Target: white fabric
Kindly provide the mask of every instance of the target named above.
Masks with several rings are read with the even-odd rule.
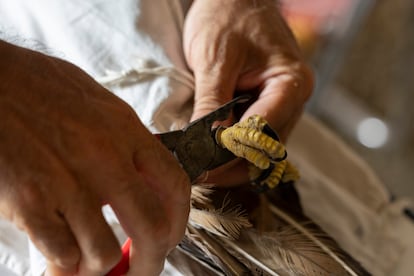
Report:
[[[7,221],[0,219],[0,275],[8,276],[21,275],[30,275],[30,259],[28,250],[28,246],[29,242],[25,234],[17,229],[14,225]]]
[[[303,117],[294,130],[287,146],[289,158],[297,167],[302,176],[295,186],[298,191],[305,213],[317,223],[328,233],[333,236],[340,245],[374,275],[411,275],[414,271],[414,222],[403,215],[404,208],[413,207],[413,203],[402,199],[391,202],[387,191],[368,165],[345,144],[341,140],[315,119],[307,115]]]
[[[0,29],[8,35],[27,39],[26,44],[33,45],[33,41],[40,41],[53,53],[78,65],[95,78],[107,77],[107,71],[126,72],[139,68],[143,59],[152,67],[164,66],[177,68],[184,73],[187,69],[183,56],[181,41],[184,16],[189,1],[169,0],[91,0],[87,1],[79,0],[66,1],[48,0],[31,1],[25,0],[0,0]],[[389,202],[387,191],[365,163],[340,141],[315,120],[305,116],[295,130],[288,145],[289,157],[300,168],[302,179],[297,186],[306,213],[317,222],[357,259],[376,275],[406,275],[413,267],[413,224],[402,215],[401,209],[410,203],[402,201]],[[188,122],[192,108],[192,89],[179,79],[160,76],[155,76],[137,84],[133,78],[111,89],[134,108],[145,125],[152,131],[164,131],[181,128]],[[0,275],[40,275],[44,270],[43,258],[35,248],[29,248],[26,236],[7,222],[0,220]],[[120,240],[126,238],[109,207],[103,211],[108,221],[114,228]],[[109,77],[119,77],[116,72]],[[29,254],[32,260],[30,265]]]
[[[133,68],[143,59],[150,61],[155,65],[173,66],[183,70],[187,70],[183,56],[181,43],[183,20],[184,16],[181,2],[177,0],[170,1],[156,0],[150,1],[128,0],[119,1],[103,0],[92,0],[88,1],[78,0],[67,1],[45,0],[36,1],[16,0],[0,0],[0,29],[7,34],[14,35],[27,39],[26,43],[30,45],[37,41],[46,46],[52,53],[70,61],[79,66],[94,77],[101,77],[105,75],[107,70],[118,71],[124,71]],[[154,131],[163,131],[184,126],[188,121],[191,110],[191,105],[182,103],[191,103],[192,91],[179,83],[166,77],[159,77],[149,82],[117,88],[112,91],[126,101],[136,110],[144,124]],[[174,93],[174,97],[169,96]]]

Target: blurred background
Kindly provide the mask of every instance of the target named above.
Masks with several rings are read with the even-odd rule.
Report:
[[[414,1],[410,0],[311,0],[284,0],[282,4],[282,10],[301,46],[307,59],[312,65],[315,71],[317,82],[314,94],[307,107],[307,111],[317,117],[342,138],[364,159],[369,163],[394,196],[414,197],[414,105],[414,66]]]

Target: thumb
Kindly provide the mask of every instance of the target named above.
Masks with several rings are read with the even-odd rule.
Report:
[[[195,120],[213,111],[233,98],[234,93],[238,76],[238,70],[231,69],[231,65],[222,63],[224,64],[216,64],[214,68],[199,70],[194,67],[195,85],[194,108],[191,121]]]

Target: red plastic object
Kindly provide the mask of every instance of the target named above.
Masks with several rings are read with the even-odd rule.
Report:
[[[128,238],[122,247],[122,256],[121,261],[105,276],[119,276],[124,275],[128,272],[129,268],[129,256],[131,241],[132,240]]]

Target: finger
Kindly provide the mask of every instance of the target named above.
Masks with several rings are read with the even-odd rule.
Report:
[[[48,267],[53,266],[54,275],[63,274],[61,275],[69,274],[73,275],[77,270],[77,265],[81,257],[81,253],[75,237],[65,219],[58,212],[54,213],[42,212],[44,213],[35,213],[33,208],[27,208],[25,213],[18,217],[16,220],[17,225],[28,234],[33,243],[45,257],[47,259]]]
[[[148,144],[141,144],[140,147],[145,146],[139,150],[137,148],[134,158],[135,168],[144,178],[145,184],[153,190],[162,203],[167,216],[171,224],[171,231],[170,235],[171,243],[175,246],[182,238],[187,223],[190,205],[191,185],[188,176],[181,167],[176,159],[160,142],[151,135]]]
[[[131,264],[127,275],[132,275],[130,276],[139,275],[143,275],[156,276],[160,275],[163,270],[165,261],[169,251],[158,250],[155,245],[150,243],[143,240],[136,240],[131,242],[130,260]]]
[[[244,59],[241,52],[234,51],[233,47],[227,46],[230,45],[234,46],[233,42],[231,42],[232,38],[224,38],[229,41],[219,41],[222,45],[211,45],[200,58],[196,59],[193,64],[193,68],[195,79],[195,87],[194,110],[191,120],[194,120],[203,116],[219,107],[233,98],[236,84],[241,68]],[[212,43],[208,43],[205,45],[209,45]]]
[[[189,198],[191,191],[191,186],[188,176],[178,163],[177,159],[173,156],[171,152],[167,150],[165,146],[151,134],[149,133],[145,135],[141,134],[140,144],[136,145],[136,149],[133,156],[134,168],[134,174],[138,172],[148,186],[149,186],[153,189],[161,200],[171,199],[175,203],[187,206],[189,203]]]
[[[258,98],[246,111],[243,115],[242,119],[254,114],[259,114],[266,119],[273,129],[274,128],[278,133],[283,143],[285,142],[289,132],[300,116],[305,102],[309,95],[309,87],[307,83],[294,75],[288,74],[283,74],[269,79],[265,81],[264,87]]]
[[[162,268],[162,264],[168,250],[169,246],[170,223],[165,213],[162,203],[153,191],[148,186],[143,184],[144,182],[141,177],[137,175],[135,183],[124,184],[121,188],[116,191],[114,196],[110,199],[110,203],[126,233],[132,240],[130,268],[131,272],[140,272],[140,275],[156,275]]]
[[[280,132],[281,141],[283,141],[283,143],[287,143],[288,139],[290,134],[301,117],[303,112],[303,108],[297,108],[297,109],[293,111],[292,115],[290,118],[290,120],[282,126],[279,132]]]
[[[189,209],[190,193],[190,185],[188,177],[180,167],[174,157],[152,136],[148,137],[142,134],[139,148],[134,155],[134,166],[127,174],[131,176],[130,182],[118,185],[109,201],[126,232],[132,240],[130,273],[142,275],[157,275],[162,269],[164,260],[169,250],[175,246],[182,238],[187,221]]]
[[[64,212],[65,217],[73,232],[77,240],[81,253],[81,258],[77,268],[80,275],[102,275],[109,271],[121,258],[121,251],[120,246],[113,232],[103,217],[101,206],[101,201],[97,198],[93,196],[87,191],[82,191],[67,199],[68,208]]]

